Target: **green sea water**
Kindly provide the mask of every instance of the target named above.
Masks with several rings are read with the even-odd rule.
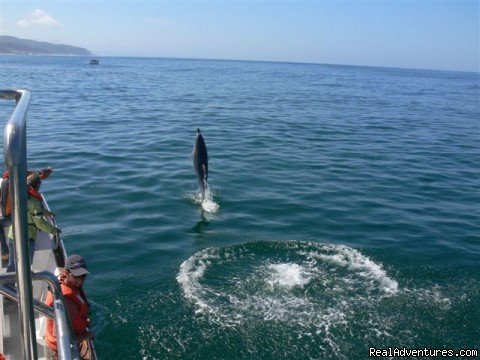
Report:
[[[480,103],[480,76],[473,73],[282,63],[126,58],[103,58],[97,67],[80,57],[30,57],[10,56],[1,58],[1,88],[27,88],[33,93],[28,120],[28,152],[30,168],[53,166],[54,174],[41,185],[60,226],[68,252],[83,254],[92,272],[85,285],[91,304],[98,356],[102,359],[367,359],[370,348],[396,347],[442,349],[480,348]],[[196,129],[201,128],[209,153],[210,203],[201,203],[191,157]],[[2,103],[1,116],[5,123],[12,108]]]

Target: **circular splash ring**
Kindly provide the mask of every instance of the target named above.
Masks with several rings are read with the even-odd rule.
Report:
[[[395,294],[398,290],[398,283],[389,277],[381,265],[374,262],[357,250],[347,246],[309,242],[290,241],[284,242],[266,241],[235,245],[221,248],[207,248],[195,254],[181,264],[177,279],[183,292],[184,297],[194,305],[196,313],[210,321],[222,326],[236,326],[250,322],[267,321],[278,321],[320,332],[327,332],[330,327],[347,322],[350,314],[354,313],[359,306],[368,307],[383,297]]]

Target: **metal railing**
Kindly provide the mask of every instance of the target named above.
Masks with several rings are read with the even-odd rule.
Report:
[[[55,320],[55,327],[57,338],[58,359],[80,359],[77,346],[74,341],[74,337],[69,323],[68,312],[66,311],[65,302],[58,279],[51,273],[46,271],[32,273],[33,280],[39,280],[47,282],[54,296],[53,311],[52,308],[34,299],[33,300],[34,310],[42,315]],[[19,296],[15,287],[9,284],[15,281],[15,273],[0,274],[0,292],[5,296],[11,300],[19,302]],[[62,326],[62,324],[67,324],[67,326]]]
[[[26,123],[26,116],[31,96],[27,90],[0,90],[0,99],[15,100],[16,106],[4,130],[4,155],[6,168],[9,172],[9,184],[12,197],[12,221],[15,243],[16,274],[8,273],[0,276],[0,283],[11,282],[16,280],[18,292],[17,297],[20,321],[21,343],[24,359],[34,360],[38,359],[36,340],[34,310],[34,301],[32,291],[32,279],[46,281],[51,287],[54,297],[54,309],[59,359],[79,359],[78,349],[75,343],[75,338],[70,325],[70,321],[58,280],[53,274],[46,272],[32,273],[30,266],[27,215],[27,191],[26,176],[27,172]]]

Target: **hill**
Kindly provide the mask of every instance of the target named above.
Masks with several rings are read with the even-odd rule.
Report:
[[[90,56],[93,54],[86,49],[69,45],[62,45],[25,39],[21,39],[11,36],[0,36],[0,54],[9,54],[32,55],[65,55],[86,56]]]

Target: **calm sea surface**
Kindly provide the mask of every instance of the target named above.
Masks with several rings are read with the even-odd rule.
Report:
[[[125,58],[100,58],[100,66],[90,66],[88,57],[1,57],[1,88],[25,88],[33,92],[29,115],[28,155],[30,169],[52,165],[55,171],[42,188],[57,216],[68,251],[85,255],[92,274],[85,285],[92,303],[97,352],[101,359],[360,359],[368,356],[368,347],[480,348],[480,74],[468,73],[282,63]],[[197,182],[190,157],[197,127],[201,129],[209,152],[209,181],[214,211],[205,211],[198,197]],[[4,124],[13,106],[2,102],[1,117]]]

